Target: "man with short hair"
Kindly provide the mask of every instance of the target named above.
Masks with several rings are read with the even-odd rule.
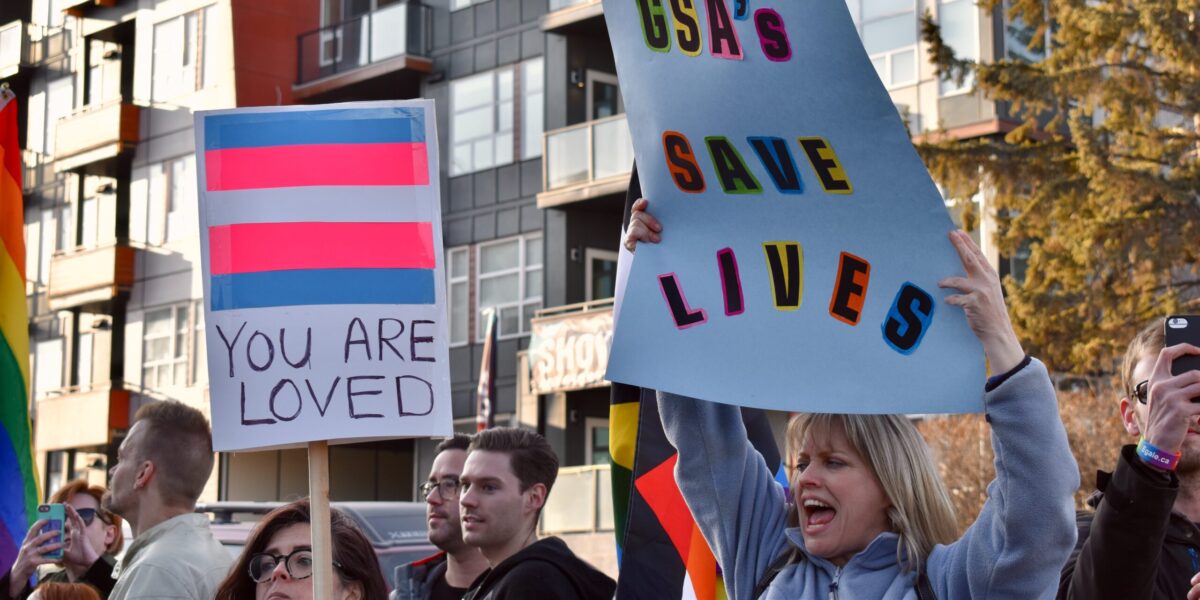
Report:
[[[1098,472],[1096,493],[1087,501],[1096,511],[1079,513],[1077,547],[1063,569],[1058,598],[1082,600],[1190,599],[1200,598],[1200,527],[1200,444],[1200,404],[1192,400],[1200,397],[1200,371],[1190,371],[1177,376],[1171,374],[1171,362],[1183,356],[1200,353],[1200,349],[1186,344],[1165,348],[1164,322],[1160,319],[1143,329],[1129,345],[1121,370],[1122,396],[1118,404],[1125,429],[1140,442],[1123,447],[1113,473]]]
[[[457,432],[453,437],[439,442],[428,480],[420,487],[427,506],[428,539],[442,551],[430,557],[397,567],[395,571],[395,588],[389,600],[460,600],[475,579],[488,568],[488,562],[475,547],[466,545],[463,541],[458,502],[461,476],[471,437]]]
[[[537,520],[557,476],[558,458],[543,437],[531,431],[506,427],[489,429],[477,433],[471,442],[461,478],[462,486],[459,497],[464,542],[478,548],[491,566],[472,586],[463,600],[543,599],[611,599],[615,590],[615,581],[576,557],[561,539],[552,537],[539,540],[536,533]]]
[[[112,574],[117,581],[110,600],[129,600],[141,598],[211,600],[233,561],[231,556],[213,536],[206,516],[194,513],[195,505],[212,471],[214,459],[209,424],[201,412],[178,401],[160,401],[143,405],[136,414],[134,423],[118,451],[118,463],[109,470],[110,486],[102,501],[104,508],[126,518],[135,537]]]

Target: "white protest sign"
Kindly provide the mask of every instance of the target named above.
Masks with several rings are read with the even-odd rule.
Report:
[[[764,408],[843,413],[959,412],[980,410],[984,375],[983,354],[960,309],[944,304],[938,280],[963,271],[947,235],[954,228],[940,195],[915,152],[895,108],[865,52],[844,1],[603,0],[643,190],[664,228],[662,244],[639,246],[619,312],[607,379],[706,399]]]
[[[297,446],[320,440],[343,442],[395,437],[448,435],[452,432],[437,147],[433,101],[411,101],[199,111],[195,118],[207,342],[214,448],[223,451]]]

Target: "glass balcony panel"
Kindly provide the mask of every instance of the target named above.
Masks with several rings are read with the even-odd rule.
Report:
[[[404,3],[398,3],[370,14],[371,32],[371,61],[376,61],[404,54],[407,50],[407,19],[408,5]]]
[[[593,135],[594,179],[601,179],[630,172],[634,159],[634,155],[627,119],[621,118],[596,124]]]
[[[547,190],[554,189],[588,181],[588,131],[585,126],[546,134],[546,148]]]

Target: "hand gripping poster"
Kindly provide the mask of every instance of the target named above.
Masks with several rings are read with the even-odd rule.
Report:
[[[383,438],[450,435],[451,421],[437,142],[433,101],[413,101],[199,111],[195,117],[206,333],[215,450],[223,451],[298,446],[311,441],[349,442]]]
[[[981,410],[984,355],[961,310],[945,304],[937,281],[963,272],[947,234],[955,228],[863,46],[845,3],[840,0],[605,0],[603,5],[628,116],[643,193],[664,228],[662,244],[639,244],[617,319],[607,379],[739,405],[783,410],[850,413],[964,412]]]

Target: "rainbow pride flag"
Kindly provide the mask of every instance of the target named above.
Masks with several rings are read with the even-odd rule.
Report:
[[[12,92],[0,89],[0,425],[0,559],[0,570],[7,571],[13,563],[36,509],[40,494],[33,455],[29,414],[29,346],[25,291],[25,255],[23,229],[22,169],[18,142],[17,103]]]
[[[212,311],[289,306],[355,304],[436,304],[434,228],[432,222],[351,222],[306,220],[291,222],[246,222],[217,225],[207,228]],[[244,193],[282,188],[396,186],[428,186],[429,180],[424,111],[420,108],[394,108],[240,113],[211,116],[204,120],[205,186],[208,193]],[[326,219],[338,216],[336,192],[331,192]],[[242,196],[245,202],[254,202],[251,196]]]

